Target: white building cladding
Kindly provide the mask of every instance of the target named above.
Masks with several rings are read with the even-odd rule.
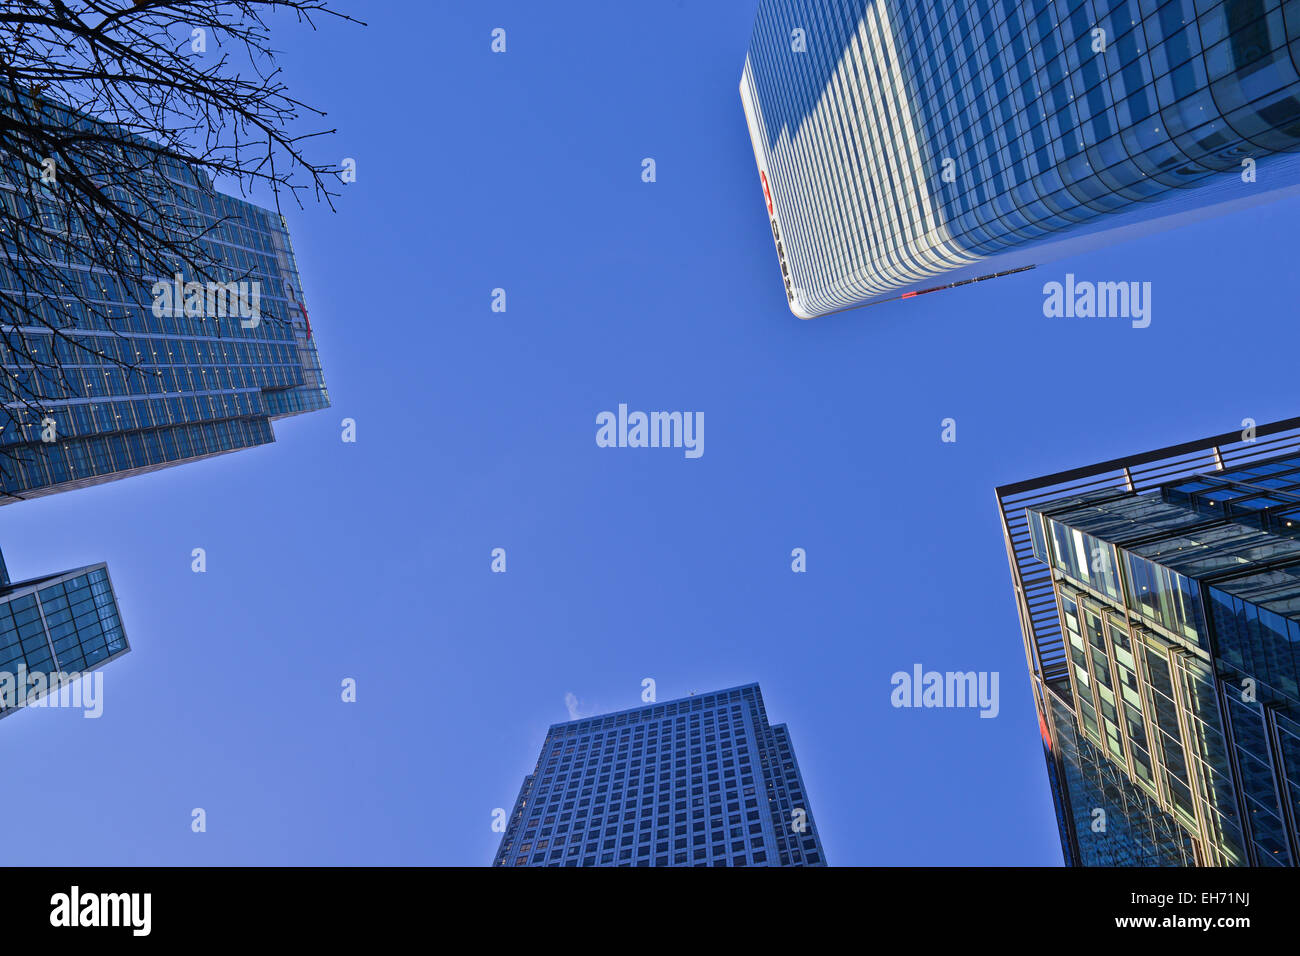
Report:
[[[1300,0],[911,0],[761,0],[740,89],[791,310],[802,318],[960,284],[1025,268],[1116,239],[1300,192],[1300,71]]]

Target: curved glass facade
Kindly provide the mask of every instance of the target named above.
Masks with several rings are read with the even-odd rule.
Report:
[[[1105,232],[1228,203],[1265,201],[1300,182],[1300,71],[1300,3],[1295,0],[1083,0],[932,0],[909,4],[891,0],[761,0],[740,89],[792,311],[803,318],[1015,271],[1107,241]]]

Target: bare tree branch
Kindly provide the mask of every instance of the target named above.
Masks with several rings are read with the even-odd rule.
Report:
[[[321,16],[360,24],[319,0],[53,0],[0,0],[0,492],[4,491],[10,465],[39,434],[40,424],[52,402],[97,397],[85,369],[101,374],[160,378],[161,363],[120,330],[131,311],[149,309],[148,288],[177,274],[201,283],[256,278],[233,270],[218,234],[231,217],[211,215],[201,198],[219,182],[227,192],[270,194],[277,213],[286,197],[301,207],[305,198],[332,206],[341,169],[308,158],[308,141],[334,130],[299,128],[326,115],[294,98],[282,81],[271,40],[271,21],[316,28]]]

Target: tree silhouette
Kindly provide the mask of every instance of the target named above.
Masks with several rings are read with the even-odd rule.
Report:
[[[305,198],[332,205],[342,169],[307,158],[310,141],[335,130],[303,129],[326,115],[294,98],[282,81],[270,41],[272,24],[316,30],[318,17],[361,22],[330,9],[324,0],[115,0],[0,1],[0,404],[0,489],[24,443],[38,440],[50,401],[87,398],[81,376],[68,373],[83,360],[141,376],[160,375],[135,349],[112,345],[124,317],[131,308],[148,308],[152,283],[179,275],[201,283],[257,278],[233,269],[213,237],[230,216],[213,216],[200,199],[218,183],[229,194],[270,196],[277,213],[286,199],[301,207]]]

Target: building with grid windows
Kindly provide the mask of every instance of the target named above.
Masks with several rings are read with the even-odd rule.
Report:
[[[1114,240],[1295,193],[1300,167],[1293,153],[1300,143],[1300,5],[1291,0],[1170,0],[1165,3],[996,0],[761,0],[741,80],[741,94],[789,306],[800,318],[951,287],[1028,268]]]
[[[750,685],[553,725],[548,731],[534,772],[524,779],[493,866],[822,866],[825,859],[786,725],[769,725],[758,684]]]
[[[64,491],[275,441],[271,421],[330,405],[285,221],[275,213],[215,190],[204,172],[169,159],[158,170],[141,160],[142,194],[172,213],[166,223],[173,224],[203,275],[141,273],[139,280],[128,282],[72,255],[42,262],[37,270],[9,255],[0,256],[0,302],[27,300],[42,311],[42,324],[21,323],[23,313],[7,308],[0,318],[0,388],[9,411],[0,430],[0,504]],[[41,195],[13,185],[22,170],[7,161],[0,163],[0,202],[33,227],[26,248],[65,249],[36,227],[54,214],[41,208]]]
[[[1300,419],[1293,419],[997,489],[1065,860],[1073,865],[1297,865],[1300,854]]]
[[[0,554],[0,718],[6,717],[130,651],[120,618],[112,585],[104,563],[12,584]]]

